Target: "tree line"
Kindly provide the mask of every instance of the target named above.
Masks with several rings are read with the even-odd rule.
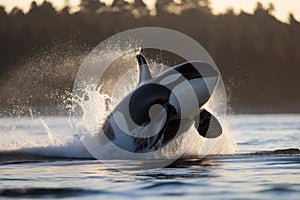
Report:
[[[33,2],[29,11],[25,13],[16,7],[10,13],[6,13],[3,7],[0,7],[0,92],[0,108],[3,114],[5,110],[11,111],[27,107],[56,107],[63,106],[59,97],[64,95],[67,91],[71,91],[76,72],[84,57],[100,42],[116,33],[133,28],[148,26],[155,26],[173,29],[188,35],[200,43],[210,54],[221,71],[227,91],[231,108],[235,112],[300,112],[299,78],[300,70],[300,24],[291,13],[288,23],[279,22],[272,14],[276,8],[271,4],[266,8],[258,3],[253,15],[243,12],[237,15],[229,8],[225,14],[213,15],[208,0],[188,0],[178,4],[170,0],[163,0],[157,2],[155,11],[150,11],[141,0],[136,0],[132,3],[128,3],[122,0],[115,0],[110,7],[96,0],[82,0],[79,11],[71,14],[69,5],[58,12],[50,2],[45,1],[39,5]]]

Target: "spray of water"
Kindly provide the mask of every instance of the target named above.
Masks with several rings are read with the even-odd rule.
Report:
[[[94,152],[106,158],[125,158],[117,152],[113,152],[111,147],[112,143],[99,140],[99,130],[105,119],[122,98],[123,98],[136,87],[138,78],[138,71],[136,66],[135,53],[135,46],[130,41],[128,48],[121,48],[114,46],[107,47],[103,52],[107,53],[111,56],[122,55],[117,61],[111,64],[112,71],[107,71],[106,79],[100,81],[95,90],[88,84],[82,86],[83,89],[81,95],[68,93],[65,95],[58,94],[55,98],[63,96],[65,106],[70,109],[71,105],[69,101],[73,101],[72,108],[77,114],[69,123],[66,117],[54,117],[50,118],[34,116],[33,110],[29,111],[31,118],[26,118],[19,116],[18,120],[5,118],[0,119],[1,127],[0,133],[1,139],[0,151],[5,151],[9,150],[18,151],[23,151],[50,156],[75,157],[84,158],[91,157],[90,153],[86,150],[86,145]],[[212,154],[229,154],[234,153],[234,143],[227,127],[226,119],[222,105],[224,102],[223,85],[219,85],[205,108],[221,119],[224,132],[213,149],[209,148],[209,143],[215,143],[199,136],[198,133],[191,129],[180,137],[171,145],[158,154],[153,155],[155,159],[166,158],[171,158],[173,154],[181,150],[178,146],[183,146],[190,143],[190,138],[194,138],[193,142],[183,156],[199,156],[199,152],[208,151]],[[150,69],[154,76],[169,67],[151,60]],[[31,70],[37,70],[33,68],[29,68],[28,74],[32,74]],[[72,120],[76,120],[77,126],[74,127]],[[49,66],[53,64],[51,60],[45,65]],[[101,51],[98,56],[101,57]],[[59,76],[59,71],[56,75]],[[20,74],[23,73],[21,69]],[[42,73],[48,73],[47,71]]]
[[[107,139],[105,135],[101,135],[102,132],[100,130],[106,118],[120,101],[136,87],[138,82],[138,68],[134,66],[136,62],[134,49],[132,49],[131,53],[119,52],[118,54],[123,55],[122,60],[114,63],[112,67],[116,69],[125,68],[128,70],[119,72],[116,79],[108,79],[101,83],[102,85],[98,86],[96,90],[91,89],[90,85],[85,85],[81,96],[74,96],[75,107],[73,109],[78,113],[76,130],[78,138],[88,147],[89,152],[93,152],[94,157],[105,159],[138,159],[140,155],[134,155],[131,157],[126,153],[122,154],[122,151],[115,151],[114,144]],[[212,139],[203,139],[193,127],[184,134],[176,139],[176,140],[161,152],[151,155],[148,159],[171,159],[174,154],[178,151],[183,151],[178,147],[189,145],[191,145],[183,156],[191,157],[195,157],[210,153],[211,154],[229,154],[234,153],[234,144],[232,138],[229,137],[229,133],[226,124],[226,118],[224,115],[224,104],[226,101],[224,91],[220,83],[205,108],[210,111],[220,119],[225,133],[217,141]],[[150,70],[154,76],[159,73],[168,68],[168,66],[154,62],[150,63]],[[109,47],[106,51],[120,51],[120,49],[114,49],[114,47]],[[136,145],[128,142],[127,146],[132,146]],[[114,57],[117,54],[111,53],[110,55]],[[141,154],[141,158],[144,159],[145,155]],[[136,135],[140,132],[137,130]],[[191,144],[191,139],[194,140]]]

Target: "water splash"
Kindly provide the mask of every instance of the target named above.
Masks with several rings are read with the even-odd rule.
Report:
[[[103,148],[98,147],[105,145],[99,141],[99,130],[103,122],[108,115],[119,102],[123,98],[136,87],[138,78],[138,69],[136,66],[135,51],[135,45],[130,45],[125,51],[121,49],[109,47],[102,52],[108,52],[110,56],[123,55],[110,65],[107,71],[106,78],[100,81],[95,89],[90,89],[93,87],[88,84],[82,86],[83,89],[81,95],[75,95],[71,93],[61,94],[57,94],[54,98],[59,98],[63,97],[63,101],[66,107],[75,110],[76,116],[70,120],[71,124],[67,118],[55,117],[51,118],[34,116],[35,112],[34,109],[29,109],[30,118],[18,116],[17,119],[1,118],[1,140],[0,151],[14,151],[31,152],[51,156],[73,157],[84,158],[93,158],[82,143],[88,144],[89,148],[107,158],[119,158],[124,156],[112,151],[111,143]],[[179,151],[178,146],[182,146],[189,143],[190,138],[196,138],[184,156],[199,156],[199,152],[204,151],[209,151],[209,141],[202,138],[197,133],[190,130],[158,155],[154,155],[155,158],[170,158],[177,151]],[[221,121],[224,129],[224,133],[211,153],[216,154],[226,154],[234,152],[233,142],[226,127],[226,120]],[[217,116],[222,115],[222,111],[218,110],[223,101],[223,94],[218,91],[216,91],[207,105],[207,109]],[[150,60],[150,71],[154,76],[168,68],[168,66],[155,62],[155,60]],[[73,119],[78,124],[75,128]],[[74,104],[70,105],[71,99]],[[221,119],[226,119],[223,115]],[[101,53],[97,56],[101,57]],[[6,126],[3,124],[10,124]]]
[[[106,51],[99,51],[107,55],[104,56],[107,60],[110,56],[123,55],[122,58],[114,62],[111,68],[115,70],[113,75],[114,79],[100,80],[101,84],[96,90],[88,84],[82,86],[82,91],[80,96],[74,96],[75,108],[75,119],[77,135],[90,152],[96,157],[107,159],[111,158],[120,159],[130,159],[126,153],[122,154],[122,151],[118,151],[114,150],[114,144],[101,134],[101,127],[106,118],[120,101],[135,88],[138,82],[138,68],[134,67],[136,62],[135,56],[136,54],[136,49],[130,47],[124,52],[118,48],[110,47],[109,55]],[[207,102],[206,108],[219,118],[224,128],[224,133],[218,140],[212,139],[203,139],[195,130],[191,129],[180,137],[171,145],[158,154],[151,155],[151,158],[170,159],[178,151],[182,150],[180,146],[189,145],[194,137],[193,143],[184,156],[199,156],[206,155],[210,153],[215,154],[229,154],[234,153],[234,143],[227,130],[226,123],[226,119],[224,107],[226,108],[225,92],[223,82],[221,82],[212,96],[208,104]],[[151,71],[154,76],[169,67],[155,62],[153,62],[149,65]],[[128,146],[132,146],[136,145],[128,142]],[[138,159],[137,154],[132,157]],[[108,67],[107,71],[113,73]],[[110,53],[115,50],[118,53]],[[141,154],[141,158],[145,158],[144,155]],[[215,148],[210,148],[215,145]]]

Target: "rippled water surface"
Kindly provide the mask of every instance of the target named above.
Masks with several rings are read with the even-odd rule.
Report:
[[[299,152],[300,132],[300,115],[244,115],[229,117],[230,132],[237,143],[236,155],[209,156],[204,159],[181,159],[167,167],[160,169],[132,171],[126,173],[111,169],[99,161],[91,159],[90,155],[72,141],[72,134],[69,139],[64,136],[67,142],[61,143],[59,129],[62,133],[68,129],[63,123],[50,124],[48,128],[54,130],[55,134],[44,133],[47,127],[40,126],[40,121],[34,119],[29,123],[21,119],[17,120],[5,119],[0,119],[0,198],[74,198],[100,199],[98,198],[127,199],[137,198],[144,199],[151,199],[155,198],[166,199],[182,198],[189,199],[299,199],[300,193],[300,156]],[[49,141],[56,145],[44,147]],[[132,161],[133,166],[140,163]],[[57,155],[64,155],[58,159]],[[47,134],[47,138],[42,136]],[[18,151],[14,150],[18,147]]]

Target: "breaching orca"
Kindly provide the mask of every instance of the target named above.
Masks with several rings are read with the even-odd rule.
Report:
[[[139,81],[137,87],[124,98],[120,102],[114,109],[102,125],[102,129],[104,134],[108,140],[124,150],[136,153],[145,153],[157,150],[167,144],[178,136],[183,134],[194,125],[195,128],[202,137],[209,138],[216,138],[222,134],[222,128],[216,117],[202,107],[208,101],[217,84],[219,78],[219,74],[209,63],[198,61],[192,61],[183,63],[168,69],[154,77],[151,74],[146,60],[140,52],[136,55],[139,67]]]

